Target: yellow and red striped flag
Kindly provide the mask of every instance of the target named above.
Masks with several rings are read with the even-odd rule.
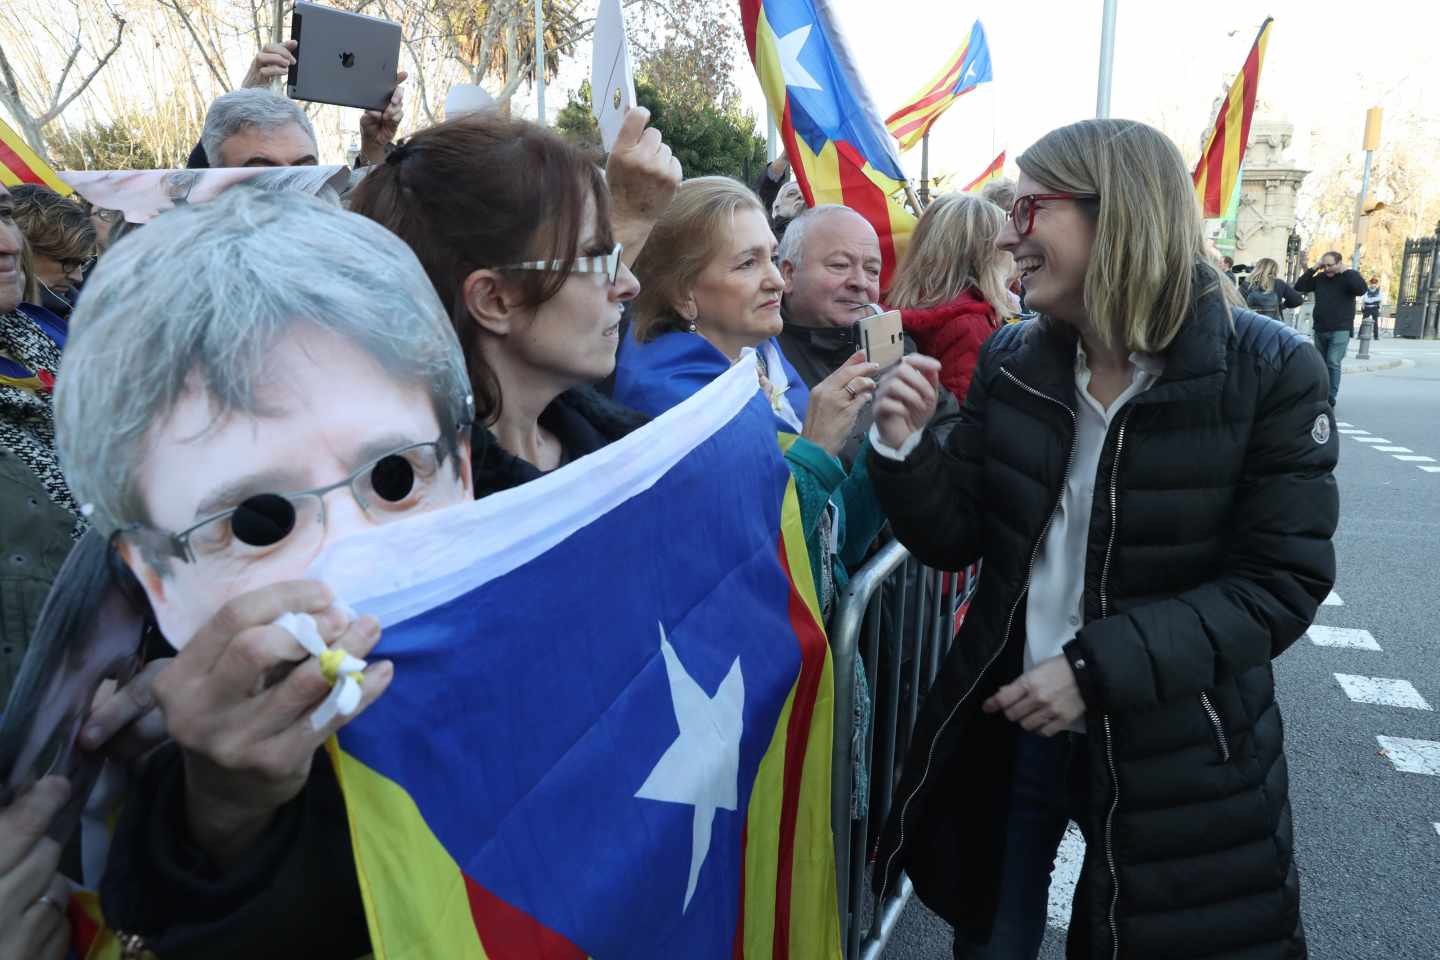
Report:
[[[980,84],[994,80],[992,65],[984,28],[978,19],[961,46],[939,72],[912,98],[912,102],[898,110],[886,120],[887,131],[898,141],[902,153],[920,142],[938,117],[961,96],[973,90]]]
[[[980,175],[962,188],[961,192],[966,193],[977,191],[986,184],[1003,176],[1006,159],[1006,151],[1002,150]]]
[[[0,183],[8,187],[23,184],[34,184],[46,186],[63,196],[68,196],[74,191],[58,175],[25,141],[13,128],[0,119]]]
[[[1220,218],[1237,188],[1255,106],[1260,77],[1273,19],[1268,17],[1263,24],[1242,69],[1221,106],[1193,176],[1197,195],[1202,205],[1204,218]]]

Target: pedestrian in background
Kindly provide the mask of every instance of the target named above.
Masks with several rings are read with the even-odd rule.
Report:
[[[1378,339],[1380,328],[1379,324],[1381,307],[1383,296],[1380,286],[1380,277],[1370,277],[1369,286],[1362,298],[1362,321],[1367,318],[1373,321],[1372,332],[1373,338]]]
[[[1314,344],[1324,358],[1330,375],[1329,399],[1332,407],[1337,403],[1343,361],[1354,333],[1356,298],[1366,293],[1366,282],[1358,271],[1344,268],[1342,255],[1335,250],[1323,254],[1320,264],[1297,279],[1295,289],[1302,293],[1314,293],[1313,330]]]
[[[1291,309],[1301,306],[1305,297],[1278,276],[1278,262],[1271,258],[1261,258],[1256,262],[1250,275],[1245,293],[1247,304],[1251,309],[1265,316],[1284,322],[1283,309]]]
[[[979,589],[922,711],[875,863],[883,900],[905,870],[922,900],[954,926],[957,959],[1034,960],[1044,935],[1051,870],[1067,823],[1073,818],[1088,841],[1068,931],[1070,959],[1195,957],[1294,960],[1305,957],[1281,721],[1270,661],[1303,635],[1334,579],[1338,493],[1332,473],[1338,452],[1322,363],[1299,334],[1237,305],[1235,288],[1205,256],[1191,178],[1176,146],[1157,130],[1128,120],[1089,120],[1048,133],[1020,157],[1019,198],[998,241],[1024,271],[1028,302],[1042,318],[1001,327],[983,347],[959,422],[943,444],[925,429],[939,386],[939,362],[911,356],[878,388],[870,464],[876,492],[898,538],[925,565],[955,571],[985,555]]]

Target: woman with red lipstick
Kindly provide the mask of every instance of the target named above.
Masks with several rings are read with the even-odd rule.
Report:
[[[350,209],[381,223],[406,241],[421,261],[451,316],[467,358],[477,411],[472,462],[477,497],[509,488],[536,478],[628,434],[648,419],[608,400],[590,386],[607,378],[614,368],[623,309],[639,290],[612,219],[612,200],[605,176],[587,156],[544,128],[522,121],[480,115],[447,122],[416,134],[367,175],[351,196]],[[651,158],[661,181],[672,162],[661,143]],[[625,164],[612,155],[612,167]]]
[[[779,433],[800,435],[785,453],[797,485],[817,591],[824,609],[848,580],[847,569],[859,565],[883,523],[862,457],[848,474],[838,457],[859,414],[874,392],[876,367],[859,354],[809,392],[774,340],[781,330],[780,300],[784,285],[774,261],[778,246],[757,196],[742,184],[725,177],[700,177],[682,184],[635,266],[644,286],[636,302],[634,324],[620,354],[614,395],[617,401],[657,416],[695,393],[730,367],[747,348],[756,350]]]

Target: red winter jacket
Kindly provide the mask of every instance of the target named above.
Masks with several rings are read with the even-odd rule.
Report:
[[[921,352],[939,360],[942,365],[940,381],[963,404],[978,359],[981,346],[991,333],[1002,325],[994,309],[974,287],[966,289],[954,300],[933,308],[910,308],[901,310],[903,328],[915,341]]]

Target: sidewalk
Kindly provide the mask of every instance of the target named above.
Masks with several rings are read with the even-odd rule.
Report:
[[[1343,363],[1342,374],[1367,373],[1415,365],[1418,360],[1440,360],[1440,341],[1384,337],[1371,342],[1370,357],[1365,360],[1358,360],[1359,340],[1352,338],[1349,351]]]

